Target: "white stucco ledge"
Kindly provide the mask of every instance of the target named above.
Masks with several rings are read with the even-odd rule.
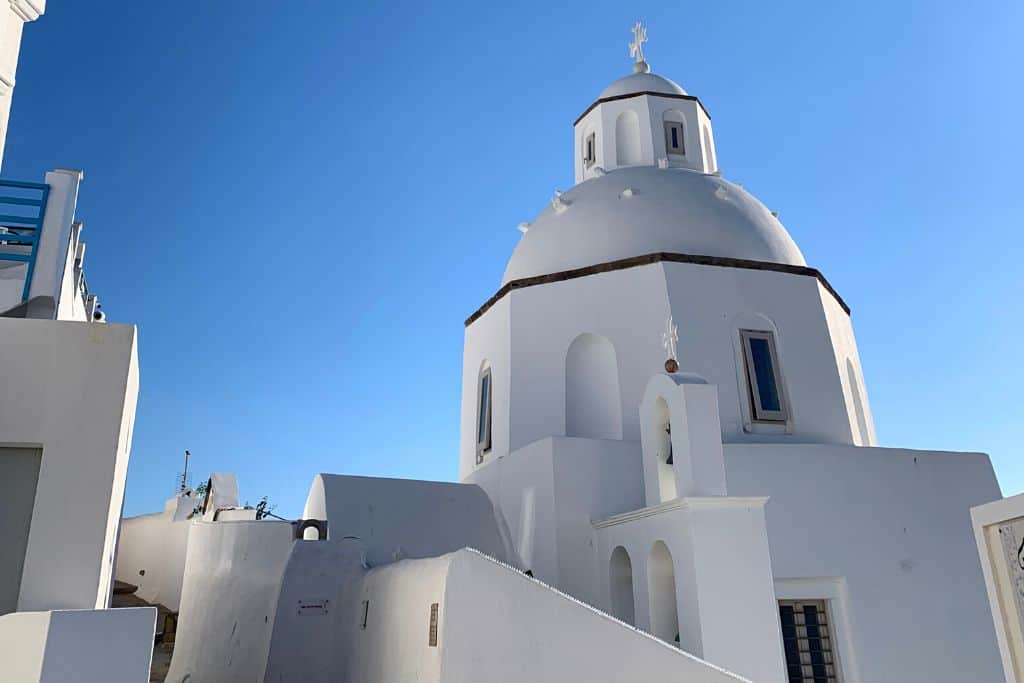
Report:
[[[672,500],[663,503],[616,515],[600,521],[591,522],[595,528],[600,529],[667,512],[680,509],[698,509],[702,510],[715,509],[763,509],[769,498],[764,497],[708,496],[706,497],[685,497]]]
[[[0,617],[0,680],[15,682],[66,683],[73,681],[102,681],[106,683],[140,683],[149,679],[156,615],[156,609],[151,607],[96,610],[63,610],[12,613]]]
[[[693,384],[708,385],[709,381],[701,375],[694,373],[678,372],[676,373],[666,374],[676,385]]]

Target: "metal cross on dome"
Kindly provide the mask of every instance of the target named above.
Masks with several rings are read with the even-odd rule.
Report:
[[[667,318],[665,331],[662,334],[662,347],[667,351],[669,361],[675,361],[677,348],[678,336],[678,330],[671,315]]]
[[[630,52],[630,57],[635,59],[637,64],[641,64],[645,63],[645,59],[643,51],[643,43],[647,41],[647,27],[643,25],[641,21],[637,21],[632,30],[634,40],[629,44]]]

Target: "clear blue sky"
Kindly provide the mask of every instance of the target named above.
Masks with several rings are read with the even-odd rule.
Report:
[[[86,224],[88,278],[111,320],[138,324],[142,382],[125,507],[126,515],[155,510],[172,491],[183,448],[191,448],[198,479],[211,471],[237,471],[244,499],[269,495],[284,515],[299,515],[312,475],[319,471],[437,479],[456,479],[463,319],[495,291],[522,222],[572,182],[571,124],[608,82],[629,72],[629,28],[638,16],[650,23],[647,55],[652,67],[700,97],[713,117],[722,172],[776,209],[811,264],[821,270],[850,304],[880,441],[888,446],[989,451],[1006,494],[1024,491],[1021,457],[1024,211],[1024,61],[1024,5],[1019,2],[754,2],[400,3],[229,1],[195,3],[50,1],[46,16],[26,29],[3,170],[5,177],[36,180],[51,166],[85,168],[78,215]]]

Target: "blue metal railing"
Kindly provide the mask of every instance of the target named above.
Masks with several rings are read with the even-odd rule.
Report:
[[[26,275],[22,298],[23,302],[28,300],[43,223],[49,190],[49,186],[45,184],[10,180],[0,180],[0,261],[14,261],[27,263]],[[30,253],[3,253],[3,246],[28,247]],[[14,190],[13,194],[5,190]]]

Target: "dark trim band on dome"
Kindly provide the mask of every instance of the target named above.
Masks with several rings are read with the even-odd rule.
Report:
[[[596,107],[601,104],[609,102],[643,96],[653,96],[692,101],[696,102],[702,109],[710,121],[711,116],[700,100],[696,96],[650,91],[639,92],[617,95],[598,99],[592,104],[574,121],[573,126],[577,125],[580,121]]]
[[[564,281],[601,273],[615,271],[662,262],[682,263],[768,271],[815,277],[834,298],[848,316],[851,312],[850,308],[817,268],[733,258],[661,252],[646,255],[617,260],[585,267],[538,276],[534,276],[510,281],[503,286],[465,321],[466,328],[478,319],[496,303],[511,291],[538,285]]]

